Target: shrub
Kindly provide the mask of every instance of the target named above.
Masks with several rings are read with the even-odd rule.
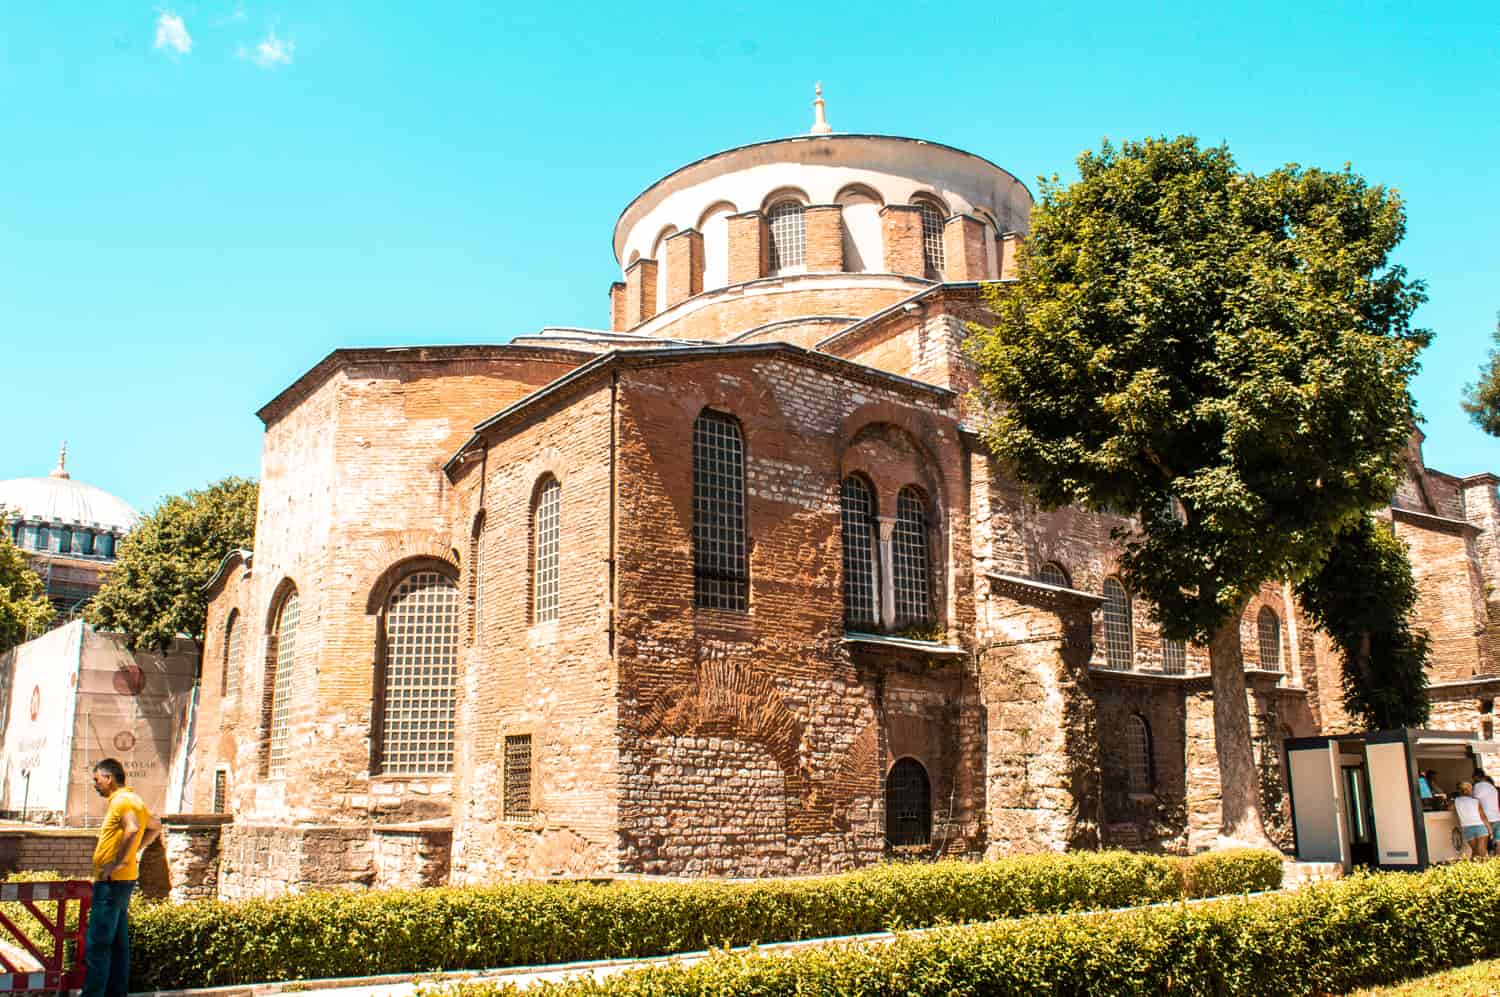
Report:
[[[528,997],[750,997],[859,997],[879,995],[1036,995],[1040,997],[1125,997],[1151,993],[1232,997],[1331,994],[1423,974],[1500,954],[1500,922],[1491,915],[1500,885],[1500,863],[1461,863],[1420,874],[1364,874],[1290,893],[1117,913],[1040,917],[902,936],[889,944],[828,946],[784,956],[749,953],[719,954],[691,967],[663,966],[609,977],[540,985],[526,991]],[[501,997],[519,992],[504,983],[469,983],[456,986],[419,988],[419,997]]]
[[[1206,858],[1187,861],[1125,853],[1027,856],[993,862],[890,865],[833,877],[739,883],[518,884],[485,888],[444,888],[388,893],[316,893],[270,900],[142,905],[132,911],[132,990],[173,989],[265,981],[535,965],[588,959],[659,955],[705,948],[860,933],[902,927],[984,921],[1033,913],[1097,909],[1173,900],[1206,882],[1239,890],[1275,888],[1280,882],[1282,861],[1271,853],[1224,857],[1212,877],[1193,872]]]

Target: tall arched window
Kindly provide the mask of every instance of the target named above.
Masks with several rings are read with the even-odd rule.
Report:
[[[453,580],[435,571],[419,571],[404,578],[388,598],[385,616],[385,645],[382,708],[380,771],[389,774],[436,774],[452,772],[453,724],[458,638],[458,588]]]
[[[706,409],[695,421],[693,439],[694,557],[695,603],[698,607],[744,611],[748,609],[749,580],[745,516],[744,444],[740,426],[733,417]]]
[[[1272,671],[1280,671],[1282,667],[1281,658],[1281,630],[1279,617],[1269,606],[1263,606],[1258,615],[1257,622],[1260,667]]]
[[[556,478],[548,476],[537,489],[532,514],[533,622],[546,622],[558,619],[560,598],[559,558],[560,546],[560,505],[561,487]]]
[[[1061,587],[1070,587],[1070,581],[1064,568],[1055,562],[1050,561],[1043,564],[1038,573],[1040,581],[1046,584]]]
[[[1186,673],[1186,646],[1184,641],[1162,637],[1163,657],[1163,671],[1168,674],[1180,675]]]
[[[484,592],[483,539],[486,517],[485,512],[482,510],[475,515],[471,528],[468,559],[469,643],[472,644],[480,636],[482,628],[482,611]]]
[[[239,611],[235,609],[230,612],[225,626],[221,684],[221,696],[237,695],[242,661],[243,626]]]
[[[852,475],[843,481],[841,500],[841,516],[844,581],[843,589],[846,626],[873,626],[878,622],[879,608],[876,581],[875,502],[871,486],[860,476]]]
[[[38,525],[35,529],[34,549],[38,551],[45,551],[49,550],[50,540],[50,532],[48,527],[44,525]]]
[[[926,274],[930,279],[941,280],[945,269],[944,220],[942,212],[936,204],[925,199],[915,202],[920,210],[923,240],[923,254]]]
[[[799,271],[805,267],[805,221],[803,204],[794,200],[782,200],[771,206],[767,214],[769,241],[769,269],[771,274]]]
[[[1133,664],[1133,636],[1131,603],[1128,595],[1119,581],[1111,577],[1104,581],[1105,603],[1103,609],[1107,666],[1112,669],[1129,670]]]
[[[294,688],[296,639],[299,616],[299,601],[297,592],[293,590],[285,596],[277,613],[271,641],[272,676],[269,683],[271,694],[269,725],[269,770],[272,777],[285,775],[286,763],[290,755],[289,746],[290,715]]]
[[[1128,790],[1133,793],[1147,793],[1152,791],[1154,780],[1150,728],[1144,718],[1138,715],[1132,715],[1127,719],[1125,755]]]
[[[928,844],[931,840],[932,820],[931,788],[927,772],[920,762],[908,757],[896,761],[886,779],[886,835],[888,843],[893,846],[916,846]]]
[[[896,521],[892,537],[892,576],[897,626],[929,623],[934,619],[929,580],[930,575],[928,529],[928,520],[925,500],[916,488],[907,485],[898,495]]]

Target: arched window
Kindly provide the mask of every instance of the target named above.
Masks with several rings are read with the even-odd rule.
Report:
[[[561,485],[555,477],[548,476],[537,489],[532,516],[533,622],[546,622],[558,619],[560,596],[559,569],[560,535],[560,507]]]
[[[1168,674],[1179,675],[1186,674],[1186,646],[1184,641],[1162,637],[1163,657],[1163,671]]]
[[[899,759],[893,766],[886,779],[886,839],[891,846],[918,846],[927,844],[931,841],[932,819],[931,790],[928,775],[921,763],[910,757]]]
[[[1260,668],[1271,671],[1280,671],[1282,666],[1281,659],[1281,630],[1279,617],[1268,605],[1260,610],[1257,620],[1259,651]]]
[[[73,542],[73,532],[71,528],[67,526],[63,526],[59,532],[59,538],[58,551],[63,554],[68,554],[72,552]]]
[[[749,580],[745,516],[744,447],[740,426],[733,417],[706,409],[695,421],[693,437],[694,558],[695,606],[740,611],[748,610]]]
[[[112,534],[101,534],[101,555],[107,559],[114,559],[116,551],[116,537]]]
[[[95,542],[95,534],[91,531],[81,531],[79,534],[79,544],[80,552],[86,556],[94,556],[96,551]]]
[[[1050,561],[1043,564],[1038,573],[1039,580],[1046,584],[1061,587],[1070,587],[1070,581],[1066,571],[1063,567],[1055,562]]]
[[[22,525],[21,520],[17,519],[10,522],[10,533],[12,541],[15,545],[20,546],[22,542]]]
[[[924,267],[928,278],[938,280],[942,279],[945,263],[944,232],[945,222],[942,211],[936,204],[924,199],[916,202],[920,211],[922,228]]]
[[[846,188],[836,196],[835,202],[840,205],[843,269],[849,272],[879,272],[883,266],[881,210],[882,203],[877,193],[865,187],[855,186]]]
[[[793,200],[782,200],[771,206],[767,214],[769,238],[769,269],[771,274],[801,271],[805,266],[805,225],[804,208],[801,203]]]
[[[238,694],[239,675],[242,659],[243,628],[239,610],[231,610],[225,625],[221,681],[221,697]]]
[[[38,551],[45,551],[49,550],[50,538],[50,532],[48,527],[44,525],[38,525],[35,529],[34,549]]]
[[[270,776],[277,777],[284,775],[287,761],[290,755],[289,746],[290,715],[294,690],[296,638],[299,616],[299,601],[297,592],[293,590],[285,596],[276,616],[271,641],[272,676],[269,684],[271,691],[268,758]]]
[[[841,517],[844,582],[843,589],[846,626],[872,626],[878,621],[879,611],[876,582],[875,503],[872,488],[861,476],[851,475],[843,481],[841,500]]]
[[[420,571],[405,577],[390,595],[385,612],[385,644],[382,708],[380,771],[389,774],[435,774],[452,772],[454,708],[458,638],[458,588],[453,580],[435,571]]]
[[[1119,581],[1111,577],[1104,581],[1105,603],[1103,609],[1107,666],[1112,669],[1129,670],[1133,664],[1133,639],[1132,614],[1130,598]]]
[[[929,579],[930,573],[927,511],[924,499],[917,489],[908,485],[898,493],[896,522],[892,536],[892,575],[897,626],[928,623],[933,619]]]
[[[469,627],[468,640],[471,645],[481,634],[482,610],[484,591],[483,538],[486,516],[482,509],[474,518],[469,543],[468,572]]]
[[[1152,793],[1154,782],[1153,761],[1150,730],[1146,720],[1138,715],[1132,715],[1127,719],[1125,754],[1127,786],[1130,793]]]

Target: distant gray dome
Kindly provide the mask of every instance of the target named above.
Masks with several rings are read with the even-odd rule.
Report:
[[[124,534],[134,528],[140,518],[139,513],[123,500],[96,487],[59,475],[47,477],[20,478],[0,481],[0,506],[9,518],[86,527]]]

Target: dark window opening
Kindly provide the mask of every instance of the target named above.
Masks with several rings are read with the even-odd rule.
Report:
[[[931,788],[926,769],[913,758],[903,758],[895,763],[886,779],[886,835],[888,843],[894,847],[927,845],[931,841],[932,822]]]
[[[532,818],[531,786],[532,776],[532,736],[526,735],[506,735],[504,745],[504,785],[503,816],[505,820],[528,821]]]

